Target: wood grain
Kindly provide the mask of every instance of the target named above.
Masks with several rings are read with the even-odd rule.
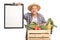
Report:
[[[28,30],[27,34],[28,32],[27,36],[28,34],[27,39],[30,40],[50,40],[50,34],[51,36],[50,31],[51,30]]]

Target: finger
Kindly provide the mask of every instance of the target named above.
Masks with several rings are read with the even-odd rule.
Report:
[[[20,5],[23,4],[19,2],[17,3],[16,4],[16,5]]]

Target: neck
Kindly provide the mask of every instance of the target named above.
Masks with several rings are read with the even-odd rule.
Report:
[[[37,14],[35,14],[31,15],[35,18],[37,17]]]

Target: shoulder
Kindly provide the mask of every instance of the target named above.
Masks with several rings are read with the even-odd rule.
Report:
[[[38,16],[44,17],[43,16],[43,15],[39,13],[38,12]]]
[[[30,13],[27,13],[23,15],[27,16],[30,16],[32,14]]]

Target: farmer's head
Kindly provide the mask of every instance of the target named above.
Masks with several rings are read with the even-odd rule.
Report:
[[[32,14],[37,14],[38,12],[41,8],[39,5],[35,4],[32,4],[28,6],[28,10],[31,11]]]

